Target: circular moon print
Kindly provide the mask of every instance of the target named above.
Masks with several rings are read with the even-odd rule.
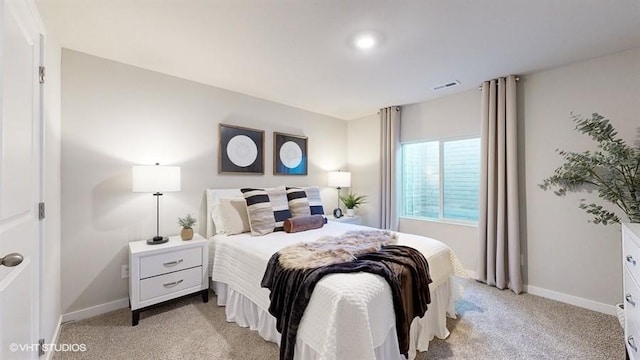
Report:
[[[299,145],[291,141],[288,141],[283,144],[280,149],[279,153],[282,164],[288,168],[292,169],[297,167],[302,161],[302,151]]]
[[[254,163],[257,158],[258,150],[255,142],[245,135],[238,135],[230,139],[226,148],[227,155],[230,161],[237,166],[242,167],[246,167]]]

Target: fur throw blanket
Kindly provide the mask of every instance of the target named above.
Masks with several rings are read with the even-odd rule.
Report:
[[[281,266],[286,269],[309,269],[329,265],[354,261],[358,255],[376,252],[383,246],[388,245],[392,245],[397,243],[397,234],[388,231],[376,230],[361,230],[357,231],[350,231],[338,237],[330,236],[324,236],[316,241],[296,244],[284,248],[279,251],[279,261]]]

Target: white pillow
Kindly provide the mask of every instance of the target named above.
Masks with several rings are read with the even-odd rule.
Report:
[[[251,231],[250,230],[250,226],[245,198],[237,197],[228,199],[229,198],[220,199],[220,203],[217,207],[219,215],[222,220],[223,226],[222,231],[226,234],[232,235]],[[219,229],[217,233],[221,233]]]
[[[239,189],[206,189],[207,207],[209,209],[211,218],[215,229],[215,233],[226,233],[226,228],[222,214],[219,209],[220,200],[224,198],[228,199],[236,197],[242,197],[242,194]],[[207,236],[211,236],[214,235],[213,229],[209,229],[209,223],[207,226]]]

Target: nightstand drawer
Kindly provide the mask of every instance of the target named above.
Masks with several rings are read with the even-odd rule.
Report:
[[[636,281],[640,281],[640,247],[636,243],[633,238],[631,233],[624,231],[623,234],[623,261],[626,267],[630,272],[633,277]]]
[[[159,276],[144,279],[140,281],[140,301],[148,300],[153,298],[172,293],[195,286],[200,286],[202,283],[202,266],[192,268]]]
[[[625,347],[626,345],[628,355],[630,360],[638,359],[639,355],[638,352],[639,348],[638,347],[640,343],[640,336],[636,327],[632,324],[628,324],[625,328]]]
[[[640,326],[640,290],[638,286],[633,278],[631,272],[625,267],[623,276],[624,292],[624,304],[625,318],[627,323],[633,323],[636,327]],[[640,342],[640,339],[637,340]]]
[[[147,256],[140,258],[140,278],[143,279],[150,277],[177,271],[184,269],[202,265],[202,247],[195,247],[187,249]]]

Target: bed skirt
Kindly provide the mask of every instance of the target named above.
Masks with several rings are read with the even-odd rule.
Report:
[[[447,316],[455,318],[455,310],[454,303],[462,294],[462,288],[457,282],[457,278],[452,277],[431,291],[431,297],[432,301],[424,317],[414,319],[411,325],[410,336],[409,360],[414,360],[418,351],[427,351],[431,340],[435,337],[445,339],[450,335],[446,325]],[[226,318],[228,322],[234,322],[242,327],[247,327],[257,332],[265,340],[280,344],[280,334],[276,329],[276,319],[265,310],[259,307],[249,299],[225,283],[219,282],[211,282],[211,287],[217,295],[217,305],[225,307]],[[376,359],[392,359],[405,360],[404,356],[399,353],[398,343],[395,326],[388,331],[386,338],[381,344],[373,344]],[[298,337],[295,348],[295,359],[314,360],[321,360],[320,352],[307,344]]]

